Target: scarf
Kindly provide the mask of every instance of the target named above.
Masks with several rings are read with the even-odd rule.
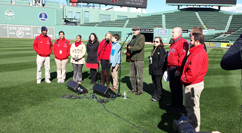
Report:
[[[75,46],[77,47],[82,43],[81,40],[78,44],[78,42],[75,42]]]

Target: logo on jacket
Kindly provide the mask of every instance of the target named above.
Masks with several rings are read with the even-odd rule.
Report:
[[[48,42],[47,40],[47,44],[50,44],[49,40]]]
[[[46,13],[42,12],[39,14],[39,19],[42,21],[46,21],[48,17]]]
[[[168,52],[168,57],[171,51],[173,54],[175,51],[172,47]]]
[[[5,17],[8,19],[13,19],[14,17],[14,12],[11,10],[6,10],[5,13]]]

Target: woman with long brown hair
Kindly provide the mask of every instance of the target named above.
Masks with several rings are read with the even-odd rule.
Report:
[[[99,66],[98,65],[97,57],[97,53],[99,45],[98,39],[95,33],[91,33],[89,37],[89,40],[87,44],[87,54],[88,54],[86,62],[86,67],[90,69],[91,81],[90,83],[93,84],[97,83],[96,82],[97,71],[95,70],[97,70]]]
[[[163,68],[166,56],[166,52],[164,48],[164,45],[161,38],[160,37],[156,37],[154,43],[154,47],[149,58],[150,62],[149,69],[149,74],[151,75],[154,87],[155,88],[154,93],[151,99],[150,100],[155,102],[156,101],[160,101],[162,97],[162,88],[163,90],[162,84]]]

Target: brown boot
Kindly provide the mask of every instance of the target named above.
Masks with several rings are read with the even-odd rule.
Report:
[[[105,83],[105,71],[101,71],[101,84],[104,85]]]
[[[106,71],[106,81],[107,87],[109,87],[110,79],[110,71]]]

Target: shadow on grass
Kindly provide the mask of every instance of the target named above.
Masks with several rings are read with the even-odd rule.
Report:
[[[165,110],[166,110],[166,113],[163,113],[161,116],[161,120],[158,124],[157,127],[163,131],[170,133],[175,133],[175,131],[173,127],[173,121],[174,119],[177,120],[181,117],[182,114],[185,114],[185,110],[184,106],[183,106],[181,111],[176,111],[172,110],[172,108],[167,106],[166,104],[171,103],[171,95],[169,91],[163,89],[162,100],[163,101],[159,101],[159,105],[160,109]]]
[[[152,83],[148,84],[145,82],[143,82],[143,91],[146,92],[152,96],[154,91],[154,87]],[[130,81],[130,77],[128,76],[126,76],[122,78],[121,81],[122,83],[126,83],[126,85],[131,91],[132,89],[132,87]]]
[[[73,75],[73,71],[69,72],[67,72],[66,75],[66,81],[69,80],[69,79],[72,80]],[[90,74],[86,71],[83,73],[82,74],[82,78],[83,82],[87,77],[88,79],[88,77]],[[70,79],[70,78],[71,78],[72,79]]]

